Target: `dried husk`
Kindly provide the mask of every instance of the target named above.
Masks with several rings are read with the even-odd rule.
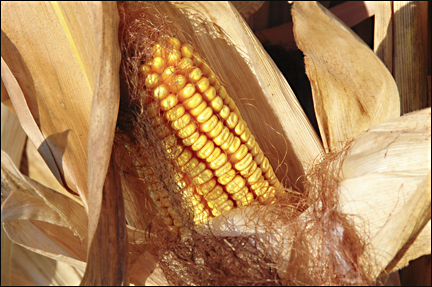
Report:
[[[355,138],[372,126],[400,116],[399,99],[397,87],[391,75],[381,61],[365,43],[341,21],[319,4],[315,2],[299,2],[294,3],[292,12],[293,18],[295,39],[299,48],[305,55],[306,73],[310,79],[315,110],[323,144],[327,151],[339,151],[346,141]]]
[[[366,231],[364,234],[369,237],[377,257],[378,265],[377,275],[388,266],[389,271],[405,266],[409,261],[430,253],[430,194],[429,198],[429,207],[426,199],[427,191],[420,191],[420,186],[430,174],[431,158],[431,127],[430,120],[431,110],[428,108],[375,126],[357,138],[352,145],[341,169],[342,180],[339,185],[340,195],[340,203],[342,212],[353,215],[353,219],[359,229]],[[404,252],[389,266],[390,263],[407,242]],[[421,245],[412,249],[408,248],[414,240]],[[417,196],[423,196],[422,200],[415,202]],[[419,214],[412,214],[414,209]],[[411,223],[405,227],[406,222]],[[414,231],[408,230],[415,227]]]

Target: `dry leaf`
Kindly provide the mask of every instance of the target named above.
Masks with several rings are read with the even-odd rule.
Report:
[[[383,64],[368,46],[344,24],[326,9],[316,2],[300,2],[294,2],[292,13],[294,25],[294,34],[298,46],[305,55],[306,72],[311,84],[316,115],[324,146],[328,151],[338,151],[347,140],[353,139],[371,127],[400,115],[399,98],[397,87],[391,75]]]
[[[430,172],[431,160],[431,129],[430,118],[431,110],[428,108],[375,126],[357,138],[350,148],[348,155],[343,164],[341,173],[344,180],[340,182],[340,203],[343,213],[352,214],[357,227],[365,230],[372,240],[381,272],[386,267],[405,243],[419,232],[430,219],[430,205],[423,199],[415,209],[418,213],[418,218],[410,220],[413,225],[419,224],[411,235],[408,226],[403,232],[397,228],[403,228],[403,221],[411,217],[410,204],[414,204],[415,198],[419,193],[418,188]],[[406,263],[422,255],[430,254],[430,232],[429,239],[422,242],[429,242],[429,247],[424,247],[420,254],[418,250],[408,251],[402,261]],[[400,268],[405,265],[396,265]],[[429,209],[429,219],[427,214]]]

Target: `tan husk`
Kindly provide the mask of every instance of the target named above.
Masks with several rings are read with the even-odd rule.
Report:
[[[370,127],[400,115],[399,98],[397,87],[391,75],[380,60],[367,45],[344,24],[326,9],[316,2],[304,2],[300,1],[294,3],[292,12],[295,38],[298,46],[305,55],[306,72],[310,80],[314,102],[315,111],[325,150],[338,151],[346,141],[355,138]]]
[[[397,234],[397,228],[403,226],[402,219],[393,220],[393,216],[409,219],[410,213],[408,204],[418,192],[417,190],[420,184],[430,172],[431,160],[431,125],[430,121],[431,109],[427,108],[381,124],[370,129],[355,140],[343,165],[341,173],[342,177],[339,187],[341,193],[340,204],[344,213],[357,215],[354,219],[357,227],[366,231],[366,235],[371,238],[382,271],[385,268],[408,240],[414,240],[417,235],[403,233],[389,237],[389,234]],[[419,237],[422,247],[407,250],[389,267],[391,269],[404,267],[411,260],[430,253],[430,223]],[[384,230],[388,230],[387,236],[380,246],[375,246],[375,236],[383,234]],[[380,261],[382,254],[381,250],[386,250],[389,255],[384,257],[386,261]],[[400,221],[401,225],[393,224],[395,230],[388,229],[390,222],[397,222]],[[419,206],[417,212],[426,212],[428,208]],[[423,220],[419,217],[411,224],[418,224]],[[429,218],[418,231],[431,219],[429,214]]]

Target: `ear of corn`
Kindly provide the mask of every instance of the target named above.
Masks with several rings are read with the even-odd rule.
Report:
[[[192,44],[180,42],[177,38],[165,37],[153,46],[153,57],[151,61],[142,65],[139,69],[146,88],[143,92],[143,104],[159,138],[163,141],[168,152],[176,162],[181,171],[175,175],[183,197],[194,211],[194,220],[196,224],[205,222],[211,217],[215,217],[236,207],[252,204],[264,204],[274,202],[276,192],[282,191],[282,187],[275,174],[272,167],[242,118],[236,105],[209,67],[194,50]],[[181,231],[182,223],[180,216],[171,207],[167,192],[159,185],[153,175],[152,167],[143,160],[135,162],[140,178],[146,181],[150,195],[165,218],[165,223],[174,231]]]

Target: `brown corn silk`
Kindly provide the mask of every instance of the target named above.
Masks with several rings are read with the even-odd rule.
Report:
[[[150,116],[148,106],[153,105],[149,93],[153,90],[146,88],[140,69],[153,58],[153,47],[156,42],[174,37],[185,43],[193,43],[193,39],[172,20],[161,14],[152,4],[123,2],[119,6],[120,21],[119,38],[122,53],[121,74],[121,99],[114,154],[121,168],[125,194],[126,218],[130,225],[145,232],[135,232],[136,254],[131,255],[132,264],[143,251],[149,251],[157,260],[170,284],[179,285],[191,284],[210,285],[282,285],[361,284],[370,283],[364,264],[360,264],[360,257],[365,250],[364,244],[356,234],[348,217],[337,211],[337,178],[331,175],[337,174],[343,153],[329,156],[312,172],[304,193],[293,192],[291,188],[286,192],[280,192],[272,205],[242,207],[249,211],[245,226],[247,232],[237,232],[235,227],[221,231],[210,221],[196,221],[196,212],[187,199],[182,196],[178,183],[178,173],[182,172],[172,155],[158,135],[159,131],[155,128],[154,117]],[[152,183],[157,182],[162,188],[172,212],[181,223],[181,234],[170,232],[165,224],[167,214],[160,213],[149,193],[149,182],[141,180],[142,172],[141,166],[152,167]],[[216,219],[220,222],[225,219],[224,214]]]

